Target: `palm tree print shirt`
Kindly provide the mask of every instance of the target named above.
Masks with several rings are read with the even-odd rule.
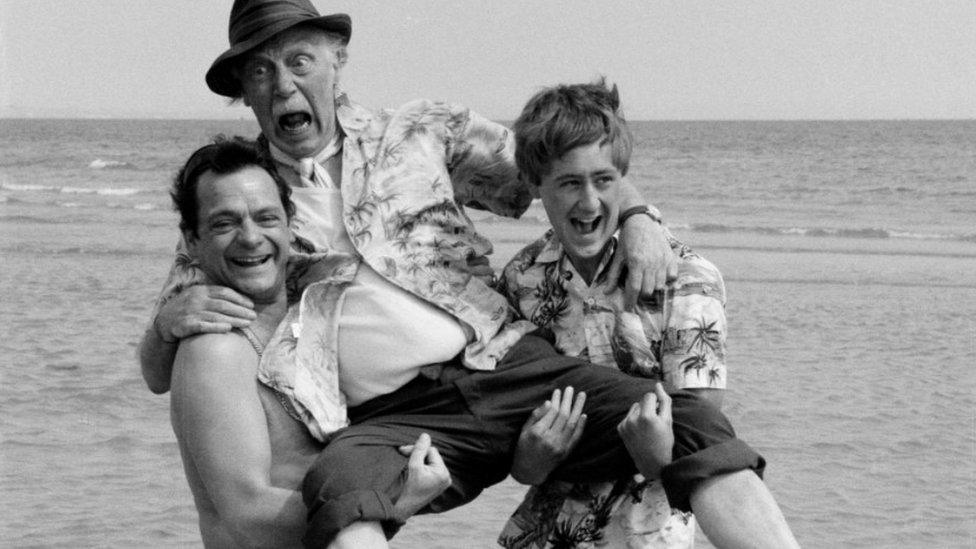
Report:
[[[508,129],[460,106],[422,100],[414,101],[394,110],[371,112],[340,94],[336,99],[337,118],[343,134],[341,184],[342,222],[355,251],[349,252],[309,240],[300,226],[295,228],[296,244],[289,275],[289,298],[296,301],[263,355],[259,373],[260,379],[289,398],[315,437],[322,439],[345,424],[345,400],[338,387],[336,347],[338,325],[335,310],[341,306],[342,293],[361,264],[366,264],[386,280],[455,317],[469,336],[463,356],[464,365],[473,369],[490,370],[521,336],[535,328],[528,322],[511,322],[511,311],[505,298],[472,272],[468,265],[486,264],[493,247],[488,240],[475,231],[464,207],[488,210],[499,215],[519,217],[531,203],[530,190],[519,181],[514,160],[514,138]],[[208,278],[180,251],[157,306],[188,285],[206,283]],[[278,163],[279,173],[294,187],[302,184],[294,169]]]
[[[617,241],[611,241],[592,285],[588,286],[572,265],[551,229],[545,236],[520,251],[505,268],[498,286],[521,316],[553,331],[559,353],[585,358],[599,366],[616,367],[632,375],[662,380],[668,390],[691,388],[726,388],[725,346],[726,330],[724,281],[716,267],[667,234],[673,249],[679,260],[678,278],[665,296],[656,294],[652,300],[640,302],[635,313],[624,312],[622,287],[608,295],[604,290],[616,281],[605,280],[605,271],[613,256]],[[649,481],[638,475],[615,482],[589,485],[550,481],[531,488],[504,528],[498,540],[506,548],[614,547],[687,549],[693,546],[695,525],[692,514],[671,509],[659,479]]]

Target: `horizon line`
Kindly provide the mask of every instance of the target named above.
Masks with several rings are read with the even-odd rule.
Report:
[[[639,118],[629,119],[628,122],[922,122],[926,121],[939,122],[955,122],[976,121],[976,116],[963,118],[937,117],[933,118],[917,117],[866,118],[692,118]],[[217,122],[228,121],[249,121],[257,123],[253,116],[230,117],[142,116],[49,116],[0,116],[0,120],[61,120],[84,121],[211,121]],[[515,119],[491,119],[500,123],[511,123]]]

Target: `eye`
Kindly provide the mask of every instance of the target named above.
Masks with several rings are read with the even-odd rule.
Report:
[[[292,60],[290,64],[291,68],[296,72],[302,74],[308,72],[312,68],[313,60],[310,56],[303,54],[299,55],[296,55]]]
[[[243,75],[247,80],[258,82],[262,81],[268,78],[270,74],[270,67],[263,63],[251,63],[244,66]]]
[[[278,226],[281,222],[281,217],[275,214],[264,214],[259,216],[257,220],[258,224],[264,227],[273,227]]]
[[[216,233],[223,233],[232,230],[234,226],[234,224],[231,220],[227,219],[218,219],[211,222],[210,227],[211,230]]]

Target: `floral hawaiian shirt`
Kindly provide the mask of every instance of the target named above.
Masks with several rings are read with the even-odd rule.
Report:
[[[528,322],[512,322],[508,302],[485,281],[474,275],[468,265],[486,264],[492,249],[490,242],[475,231],[464,207],[488,210],[496,214],[517,217],[531,204],[529,189],[519,182],[514,161],[514,138],[508,129],[460,106],[421,100],[411,102],[396,110],[373,112],[353,103],[343,94],[336,97],[337,118],[343,132],[341,188],[344,224],[356,253],[308,248],[308,240],[302,238],[301,226],[295,229],[299,249],[312,255],[295,254],[289,273],[289,294],[295,303],[269,343],[259,367],[259,379],[289,397],[315,437],[322,439],[346,424],[345,401],[338,386],[337,340],[338,324],[335,317],[345,289],[363,262],[394,284],[453,315],[470,336],[462,361],[471,369],[493,369],[498,359],[523,335],[535,328]],[[157,305],[188,285],[207,282],[205,275],[184,255],[179,255]],[[279,164],[279,172],[293,186],[300,180],[295,169]]]
[[[567,258],[552,229],[544,237],[521,250],[504,269],[498,286],[520,315],[538,325],[553,331],[559,353],[585,358],[599,366],[616,367],[629,374],[661,380],[668,390],[691,388],[726,388],[726,347],[725,286],[716,267],[670,236],[672,247],[679,260],[678,277],[665,293],[639,303],[635,312],[624,312],[622,288],[607,294],[606,270],[615,252],[616,240],[611,242],[592,285],[588,286]],[[531,488],[497,540],[502,546],[512,548],[570,547],[689,548],[694,542],[694,518],[688,513],[670,509],[659,480],[646,481],[638,475],[612,483],[581,485],[553,481]]]

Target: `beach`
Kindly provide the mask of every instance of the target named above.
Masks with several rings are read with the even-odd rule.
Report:
[[[635,122],[637,139],[630,177],[645,196],[662,211],[672,233],[721,268],[728,288],[729,388],[724,407],[740,435],[767,457],[766,480],[803,547],[973,547],[976,542],[976,179],[976,121],[857,122]],[[215,133],[256,135],[251,121],[0,120],[0,276],[4,293],[0,313],[0,547],[200,547],[195,512],[169,421],[168,397],[151,395],[140,378],[135,349],[171,261],[177,230],[165,189],[183,157]],[[523,491],[509,478],[468,505],[440,516],[411,519],[392,546],[405,548],[493,547],[495,537]],[[471,212],[476,225],[495,245],[495,268],[547,229],[541,207],[535,203],[520,221]]]

